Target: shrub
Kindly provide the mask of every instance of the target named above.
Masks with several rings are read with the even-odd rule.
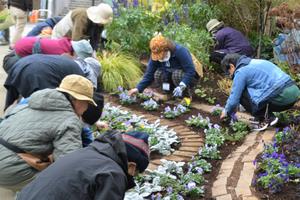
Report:
[[[116,90],[118,86],[122,86],[124,88],[131,88],[135,87],[137,83],[140,79],[142,75],[142,72],[138,63],[134,57],[121,53],[107,53],[102,55],[98,56],[98,60],[99,60],[102,66],[101,82],[103,86],[103,89],[108,92],[112,92]]]

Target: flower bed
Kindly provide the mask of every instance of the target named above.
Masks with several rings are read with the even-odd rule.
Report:
[[[138,116],[128,111],[121,110],[120,107],[111,106],[110,104],[105,104],[104,109],[101,120],[108,122],[110,129],[115,129],[123,131],[135,130],[147,132],[149,135],[150,152],[157,152],[163,155],[170,155],[175,149],[171,146],[180,142],[178,136],[177,138],[176,132],[172,129],[170,129],[166,126],[161,126],[158,119],[153,123],[148,123],[148,121],[141,116]]]

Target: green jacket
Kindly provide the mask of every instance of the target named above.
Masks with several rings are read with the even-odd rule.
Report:
[[[15,24],[15,22],[11,15],[10,14],[9,10],[6,8],[0,12],[0,31],[3,30],[4,30]]]
[[[54,89],[46,89],[33,93],[30,98],[28,105],[21,105],[17,106],[8,112],[4,117],[5,118],[0,125],[0,135],[3,139],[27,152],[38,155],[45,156],[53,154],[55,160],[59,157],[78,149],[82,147],[81,134],[81,130],[83,125],[79,118],[75,113],[70,103],[62,93]],[[31,178],[38,172],[31,167],[15,153],[0,144],[0,186],[12,186],[22,182]]]

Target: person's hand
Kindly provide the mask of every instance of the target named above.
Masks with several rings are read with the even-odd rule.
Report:
[[[128,95],[131,96],[137,93],[138,93],[138,89],[136,88],[134,88],[128,91]]]
[[[108,129],[109,127],[108,123],[104,121],[97,121],[95,124],[98,130],[104,129]]]
[[[180,82],[179,86],[176,87],[173,91],[173,96],[176,97],[181,97],[183,92],[186,87],[186,85],[182,82]]]
[[[227,115],[225,111],[225,110],[224,108],[221,114],[220,119],[223,120],[226,116],[227,118]]]

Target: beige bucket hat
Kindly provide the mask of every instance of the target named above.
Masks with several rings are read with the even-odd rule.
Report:
[[[97,106],[97,105],[93,99],[93,84],[86,78],[82,76],[74,74],[73,74],[65,77],[60,84],[58,88],[56,88],[56,90],[70,94],[73,97],[78,100],[82,100],[87,101],[91,104]]]
[[[221,22],[216,19],[211,19],[206,25],[207,30],[210,32],[216,28],[217,28],[224,25],[224,22]]]
[[[104,25],[112,22],[113,18],[113,11],[110,5],[105,3],[101,3],[97,6],[93,6],[88,8],[87,11],[87,15],[89,19],[93,22],[97,24],[102,24]]]

